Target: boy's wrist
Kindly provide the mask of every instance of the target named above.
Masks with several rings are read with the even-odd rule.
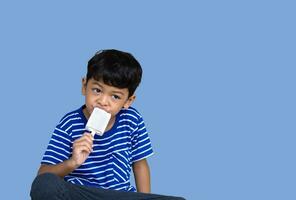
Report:
[[[74,170],[75,169],[79,167],[78,163],[74,160],[71,158],[66,161],[67,162],[67,166],[70,168]]]

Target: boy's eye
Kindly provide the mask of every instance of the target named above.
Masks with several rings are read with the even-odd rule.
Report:
[[[92,90],[93,92],[98,94],[99,93],[101,92],[101,89],[97,88],[93,88]]]
[[[117,100],[121,99],[120,96],[116,95],[111,96],[113,97],[113,99]]]

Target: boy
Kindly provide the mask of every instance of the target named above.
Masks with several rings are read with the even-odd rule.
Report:
[[[135,99],[135,91],[141,81],[142,71],[140,64],[131,54],[113,49],[111,50],[104,50],[96,53],[94,57],[89,60],[86,77],[82,81],[82,93],[85,97],[85,105],[76,110],[65,115],[56,127],[53,133],[50,141],[41,163],[37,176],[32,185],[31,192],[32,199],[123,199],[178,199],[180,198],[150,194],[150,175],[149,168],[146,158],[153,154],[151,143],[142,118],[138,111],[130,106]],[[92,135],[86,131],[85,126],[95,106],[111,114],[111,118],[103,135]],[[130,178],[131,169],[133,170],[137,191],[130,183]]]

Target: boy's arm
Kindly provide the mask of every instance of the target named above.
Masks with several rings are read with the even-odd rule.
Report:
[[[83,164],[89,155],[92,151],[93,140],[93,136],[89,133],[85,133],[83,136],[76,140],[75,140],[73,144],[72,157],[60,163],[54,165],[44,164],[41,165],[38,171],[38,175],[46,172],[53,173],[61,177],[65,176],[73,171],[82,164]]]
[[[137,192],[150,193],[151,190],[150,185],[150,173],[149,166],[146,160],[147,159],[143,159],[133,163],[132,168],[133,166],[133,171],[135,179],[136,186],[137,188]]]
[[[78,167],[76,167],[74,162],[70,159],[55,165],[43,164],[40,167],[38,171],[38,175],[44,173],[52,173],[57,175],[63,178],[65,176],[75,170]]]

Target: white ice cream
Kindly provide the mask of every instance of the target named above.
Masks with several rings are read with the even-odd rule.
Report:
[[[93,136],[95,135],[95,133],[100,135],[101,136],[102,136],[106,128],[111,117],[111,114],[103,110],[96,107],[95,107],[86,125],[86,129],[90,131]]]

